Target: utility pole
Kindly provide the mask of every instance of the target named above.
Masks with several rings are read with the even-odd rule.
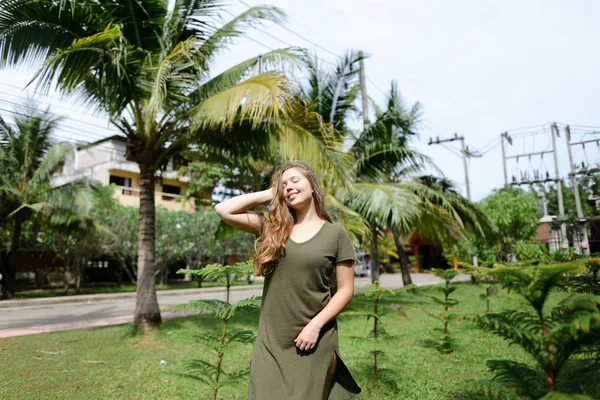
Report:
[[[364,60],[364,55],[362,51],[358,51],[359,59],[359,69],[360,67],[359,81],[361,92],[362,105],[363,119],[364,129],[366,129],[370,126],[370,122],[368,116],[368,100],[366,88],[366,84]]]
[[[465,179],[467,198],[470,202],[471,200],[470,188],[468,172],[467,157],[467,150],[465,146],[464,139],[464,137],[461,137],[461,151],[463,155],[463,162],[465,177]]]
[[[444,139],[440,140],[438,136],[435,141],[431,137],[428,144],[428,145],[437,144],[459,140],[461,141],[461,150],[463,158],[463,162],[465,177],[466,196],[469,201],[471,201],[470,187],[469,180],[468,171],[467,158],[472,155],[469,151],[465,144],[464,140],[464,136],[459,136],[455,133],[454,137],[448,139]]]
[[[262,53],[258,58],[258,68],[259,74],[262,74],[263,70],[263,66]]]
[[[587,234],[587,230],[585,224],[585,219],[582,208],[578,184],[575,172],[575,165],[573,159],[571,144],[571,136],[570,127],[567,125],[565,129],[568,153],[570,165],[570,172],[569,174],[571,178],[574,194],[576,205],[578,220],[582,228],[582,236],[580,246],[575,243],[575,248],[576,252],[586,255],[590,255],[589,242]]]
[[[553,153],[555,168],[555,174],[556,178],[559,210],[559,217],[561,224],[561,248],[569,248],[566,226],[565,221],[564,205],[563,201],[562,184],[560,177],[558,162],[558,158],[556,142],[556,137],[559,136],[558,128],[556,123],[553,123],[551,129],[552,134],[551,135],[552,139]]]
[[[438,144],[460,140],[461,142],[461,150],[463,159],[463,163],[465,175],[465,183],[467,198],[471,202],[470,186],[469,181],[468,170],[467,157],[475,155],[470,153],[468,149],[465,145],[464,135],[459,137],[455,132],[454,137],[448,139],[444,139],[440,140],[438,136],[434,142],[431,136],[427,145]],[[478,258],[477,254],[472,254],[472,263],[474,266],[478,266]],[[471,279],[471,283],[474,284],[476,283],[476,278],[472,274]],[[455,266],[456,264],[456,258],[455,260]]]
[[[512,138],[507,134],[509,133],[505,132],[501,135],[501,144],[503,163],[503,167],[505,186],[508,186],[508,178],[507,169],[506,156],[504,140],[506,139],[509,143],[510,144],[512,144]]]
[[[378,233],[376,221],[370,221],[371,229],[370,229],[372,237],[371,239],[370,254],[370,269],[372,284],[379,280],[379,265],[377,243],[377,237]],[[366,84],[364,60],[364,55],[362,51],[359,51],[359,65],[360,69],[359,74],[359,80],[362,102],[363,122],[364,130],[368,129],[370,125],[370,122],[368,118],[368,100],[366,88]]]
[[[558,155],[557,151],[556,138],[559,134],[556,123],[551,125],[552,150],[518,154],[506,157],[504,145],[503,146],[503,159],[505,171],[506,171],[506,161],[510,159],[516,159],[517,163],[520,158],[528,158],[530,161],[532,156],[539,156],[543,159],[544,155],[552,153],[554,161],[555,171],[555,176],[551,177],[549,172],[545,170],[545,177],[537,170],[533,170],[533,177],[529,176],[528,172],[522,173],[519,180],[514,174],[509,185],[533,185],[538,184],[543,185],[548,182],[555,182],[557,186],[558,201],[559,209],[559,215],[556,221],[560,223],[561,237],[560,244],[555,247],[550,248],[551,252],[559,248],[568,248],[569,246],[565,221],[562,187],[562,183],[560,179],[558,164]],[[505,132],[502,136],[508,143],[512,145],[512,138]],[[547,209],[545,196],[544,195],[542,208],[546,211]],[[505,182],[507,179],[506,172],[505,173]]]

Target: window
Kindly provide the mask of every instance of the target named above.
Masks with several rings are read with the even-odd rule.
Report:
[[[131,182],[131,178],[119,177],[120,176],[110,175],[109,179],[109,183],[111,184],[115,184],[115,185],[128,188],[132,187]],[[125,195],[132,195],[132,190],[122,189],[122,194]]]
[[[163,185],[162,190],[163,193],[171,194],[176,195],[180,195],[182,189],[178,186],[168,185]],[[166,201],[170,201],[174,200],[176,196],[162,195],[162,199]]]

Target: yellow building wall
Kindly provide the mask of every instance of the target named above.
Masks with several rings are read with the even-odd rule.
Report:
[[[164,178],[157,181],[155,187],[155,204],[171,210],[191,212],[195,211],[194,199],[190,199],[184,203],[176,199],[164,199],[163,196],[178,197],[170,194],[163,194],[163,185],[167,185],[181,187],[181,194],[186,190],[189,185],[187,182],[183,182],[173,179],[166,179]],[[108,185],[111,175],[131,179],[131,191],[127,193],[127,189],[119,188],[115,189],[115,193],[114,197],[118,199],[120,203],[126,206],[139,207],[139,174],[128,171],[113,169],[108,172],[106,179]]]

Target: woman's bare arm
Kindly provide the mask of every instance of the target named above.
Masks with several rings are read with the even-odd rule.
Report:
[[[260,223],[259,216],[255,213],[247,211],[254,207],[271,201],[273,197],[273,191],[271,187],[270,189],[236,196],[217,204],[215,210],[221,219],[232,226],[243,231],[255,234],[260,234]]]

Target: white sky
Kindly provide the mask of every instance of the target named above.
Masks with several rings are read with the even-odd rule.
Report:
[[[382,106],[384,98],[379,89],[388,90],[391,80],[396,79],[407,103],[421,102],[424,108],[419,149],[431,157],[446,175],[464,192],[464,173],[461,159],[442,146],[427,146],[429,136],[449,137],[455,133],[464,135],[469,149],[480,149],[498,138],[501,132],[525,127],[544,125],[539,131],[549,131],[549,123],[556,122],[578,125],[600,126],[598,99],[600,92],[600,59],[597,54],[597,41],[600,36],[600,2],[593,0],[530,0],[526,1],[458,0],[383,1],[367,0],[271,0],[268,4],[279,6],[287,12],[289,19],[287,27],[336,54],[343,54],[350,49],[361,49],[372,56],[366,62],[368,93]],[[502,161],[499,144],[482,157],[470,161],[469,168],[472,198],[478,201],[503,184]],[[102,120],[90,119],[82,108],[53,99],[54,111],[68,117],[70,121],[61,133],[63,137],[93,140],[110,134]],[[28,80],[30,72],[0,71],[0,115],[25,93],[19,90]],[[241,39],[218,59],[216,71],[268,50],[249,40]],[[509,154],[549,149],[550,142],[547,135],[527,136],[528,130],[515,134],[515,145],[508,149]],[[280,27],[268,25],[267,32],[288,43],[316,51],[321,57],[333,61],[332,56]],[[577,161],[600,162],[597,146],[587,145],[585,154],[580,147],[573,149]],[[521,160],[519,166],[554,170],[550,154],[543,159]],[[558,138],[560,174],[566,176],[568,165],[565,137]],[[252,32],[250,37],[272,48],[287,46],[260,32]],[[236,15],[246,7],[235,0],[230,0],[230,10]],[[574,128],[575,140],[597,138]],[[509,173],[517,173],[514,161],[509,167]],[[265,4],[254,0],[245,0],[250,5]],[[449,146],[458,151],[458,141]],[[89,120],[96,126],[80,122]]]

